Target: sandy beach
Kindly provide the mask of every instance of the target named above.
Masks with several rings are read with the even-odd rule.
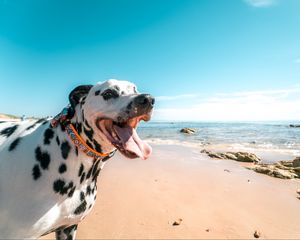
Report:
[[[260,238],[273,239],[300,239],[300,233],[299,225],[300,219],[300,201],[297,197],[296,191],[300,186],[300,179],[285,180],[274,178],[245,169],[243,164],[229,160],[214,160],[200,153],[201,149],[170,145],[153,145],[153,155],[146,161],[138,159],[126,159],[119,154],[106,164],[99,178],[98,184],[99,190],[96,204],[92,212],[79,226],[77,237],[81,239],[203,239],[253,239],[255,230],[260,233]],[[43,239],[54,238],[53,234],[43,237]],[[180,222],[177,226],[172,225],[176,221]]]

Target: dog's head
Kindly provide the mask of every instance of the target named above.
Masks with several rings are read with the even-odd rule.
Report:
[[[139,157],[146,160],[151,152],[151,147],[138,137],[136,130],[138,123],[142,120],[146,121],[150,120],[154,103],[154,99],[151,95],[138,93],[135,85],[127,81],[109,80],[108,81],[96,84],[97,85],[83,85],[76,88],[70,93],[69,98],[72,107],[76,109],[76,113],[82,114],[87,122],[86,124],[92,128],[95,135],[94,137],[99,141],[100,140],[102,146],[115,147],[125,156],[131,158]]]

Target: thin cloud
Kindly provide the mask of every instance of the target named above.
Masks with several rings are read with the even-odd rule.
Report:
[[[261,91],[247,91],[228,93],[222,93],[216,94],[217,99],[226,100],[226,98],[237,99],[257,99],[257,100],[261,98],[266,99],[281,99],[286,98],[294,94],[299,93],[300,93],[300,85],[295,85],[291,87],[283,89],[265,90]]]
[[[156,120],[168,120],[189,121],[193,120],[208,121],[257,121],[280,120],[300,120],[300,86],[297,85],[290,88],[261,91],[251,91],[237,92],[222,94],[217,94],[209,98],[199,98],[187,106],[181,107],[174,102],[163,108],[157,109],[154,116]]]
[[[257,8],[265,7],[269,7],[275,5],[275,3],[278,1],[272,0],[244,0],[246,3],[254,7],[259,7]]]
[[[195,94],[180,94],[182,95],[166,96],[159,96],[155,97],[156,100],[161,101],[169,101],[178,100],[189,99],[196,98],[199,96]]]

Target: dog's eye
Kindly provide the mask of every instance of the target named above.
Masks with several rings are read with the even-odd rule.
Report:
[[[115,98],[119,97],[119,95],[117,91],[115,90],[109,89],[105,91],[101,94],[105,101],[106,100],[111,99],[111,98]]]

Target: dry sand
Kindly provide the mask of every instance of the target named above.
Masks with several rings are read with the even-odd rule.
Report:
[[[227,160],[212,160],[201,154],[199,149],[176,146],[163,146],[153,145],[153,155],[146,161],[137,159],[133,160],[126,159],[118,154],[108,162],[100,175],[98,183],[99,190],[97,202],[92,212],[79,226],[77,237],[81,239],[125,239],[188,239],[197,238],[214,239],[218,238],[223,239],[252,239],[256,230],[261,233],[261,238],[279,239],[286,238],[291,239],[300,238],[300,201],[297,197],[296,191],[300,186],[300,180],[282,180],[259,174],[246,169],[239,163]],[[174,221],[183,219],[179,226],[173,226]],[[43,239],[53,238],[54,234],[43,237]]]

